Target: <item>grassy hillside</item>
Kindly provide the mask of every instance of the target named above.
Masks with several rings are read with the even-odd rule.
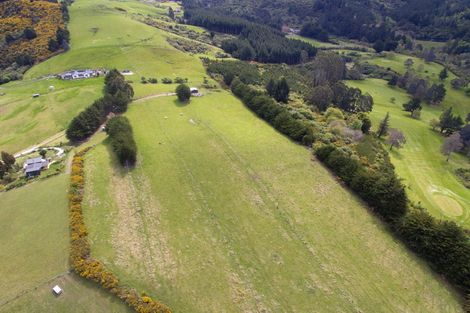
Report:
[[[68,273],[68,220],[66,191],[64,187],[67,183],[69,176],[61,175],[47,180],[31,184],[25,187],[5,193],[0,193],[0,246],[0,265],[2,272],[0,279],[0,312],[4,313],[19,312],[103,312],[103,308],[109,308],[109,312],[129,312],[126,307],[105,293],[100,292],[97,288]],[[63,296],[57,298],[52,295],[51,288],[58,283],[64,290]]]
[[[101,79],[95,79],[72,82],[52,79],[35,81],[28,80],[9,83],[0,87],[0,93],[6,93],[0,97],[0,126],[2,130],[0,134],[0,149],[12,152],[17,152],[27,147],[40,142],[65,129],[72,118],[85,107],[92,103],[92,101],[100,96],[103,83]],[[40,98],[32,98],[33,93],[41,93]],[[49,86],[54,86],[54,90],[49,90]]]
[[[418,58],[396,53],[386,53],[384,57],[379,57],[376,55],[370,56],[365,58],[369,63],[378,65],[386,68],[389,67],[401,74],[405,74],[406,70],[404,63],[407,59],[413,59],[413,68],[420,77],[427,78],[432,82],[439,82],[439,74],[443,67],[442,65],[435,63],[427,63],[423,60]],[[465,95],[464,90],[457,90],[452,88],[450,82],[457,77],[453,73],[449,72],[449,77],[445,80],[444,84],[447,91],[446,96],[442,104],[439,106],[441,110],[448,107],[452,106],[456,112],[465,118],[468,113],[470,113],[470,97]]]
[[[401,105],[409,100],[409,96],[403,91],[398,88],[390,88],[385,81],[376,79],[369,79],[362,81],[351,81],[347,83],[371,94],[374,99],[374,107],[371,117],[376,128],[387,112],[391,114],[391,127],[400,129],[405,134],[407,141],[403,149],[392,151],[391,156],[399,176],[405,179],[405,183],[408,187],[407,191],[413,201],[419,202],[437,217],[454,220],[465,226],[470,228],[470,190],[465,188],[455,175],[454,170],[459,167],[467,167],[468,161],[465,157],[453,154],[450,162],[446,162],[446,158],[441,154],[440,149],[444,138],[436,132],[432,131],[429,125],[429,121],[434,118],[438,118],[440,114],[440,108],[434,108],[426,105],[422,111],[421,120],[411,119],[409,112],[404,112]],[[393,96],[396,100],[394,104],[390,101]],[[463,104],[470,108],[468,103]]]
[[[236,312],[261,310],[299,312],[362,311],[459,312],[458,305],[453,295],[382,228],[381,223],[371,216],[359,201],[339,185],[321,165],[311,160],[309,151],[292,143],[249,112],[241,103],[225,91],[194,99],[184,107],[172,98],[161,98],[133,105],[127,115],[132,122],[140,151],[139,164],[132,172],[120,171],[112,160],[106,144],[100,145],[87,156],[86,221],[89,226],[95,256],[107,262],[120,276],[166,303],[177,312]]]

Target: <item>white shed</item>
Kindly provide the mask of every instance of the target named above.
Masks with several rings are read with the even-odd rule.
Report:
[[[53,293],[58,296],[63,292],[61,288],[57,285],[55,285],[52,289]]]

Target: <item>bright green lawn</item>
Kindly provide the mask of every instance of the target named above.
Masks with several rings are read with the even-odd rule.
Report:
[[[171,96],[132,105],[127,114],[133,125],[139,151],[138,166],[130,172],[117,169],[106,144],[98,145],[86,158],[85,216],[93,244],[93,254],[108,264],[120,277],[166,303],[177,312],[363,312],[461,312],[455,295],[419,261],[397,242],[354,196],[347,191],[317,162],[313,161],[308,150],[289,141],[251,113],[229,93],[222,91],[191,100],[189,105],[181,105]]]
[[[0,312],[56,312],[60,313],[71,312],[130,312],[125,306],[106,293],[98,291],[96,287],[71,274],[67,274],[68,268],[68,254],[69,244],[67,199],[65,187],[69,178],[65,175],[59,175],[44,181],[37,182],[15,190],[0,194],[0,266],[1,270],[0,281]],[[52,295],[51,288],[58,283],[64,290],[63,296],[57,298]]]
[[[402,104],[409,100],[409,96],[403,91],[398,88],[390,88],[385,81],[376,79],[369,79],[362,81],[349,81],[348,84],[371,94],[374,99],[374,108],[371,115],[375,129],[388,111],[391,115],[391,127],[400,129],[405,134],[407,141],[403,149],[395,150],[391,154],[393,163],[400,177],[405,178],[405,183],[408,187],[408,193],[413,201],[419,202],[435,216],[454,220],[470,228],[470,190],[465,188],[458,180],[454,174],[455,169],[461,167],[468,167],[468,159],[462,156],[454,154],[448,164],[446,158],[441,154],[440,149],[444,138],[438,132],[432,131],[429,125],[430,120],[439,116],[441,108],[436,108],[425,105],[422,113],[421,120],[412,119],[409,113],[402,110]],[[394,105],[391,101],[392,97],[397,98]]]

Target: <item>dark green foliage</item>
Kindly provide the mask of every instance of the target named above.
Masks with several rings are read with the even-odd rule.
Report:
[[[307,98],[308,103],[314,106],[319,110],[321,111],[325,111],[332,103],[334,95],[332,90],[330,86],[328,85],[319,85],[321,86],[314,87],[311,91]]]
[[[23,37],[28,40],[31,40],[37,37],[37,35],[34,29],[34,28],[27,27],[29,28],[25,28],[23,32]]]
[[[186,102],[190,99],[191,95],[191,92],[189,87],[185,84],[179,84],[176,88],[176,90],[175,91],[180,102]]]
[[[208,72],[214,74],[222,75],[224,81],[229,87],[236,75],[243,83],[248,84],[259,84],[261,80],[261,77],[258,70],[256,66],[245,62],[235,61],[214,61],[206,59],[204,61],[207,67]]]
[[[364,117],[362,120],[362,123],[361,130],[364,134],[368,134],[372,125],[371,121],[368,117]]]
[[[357,88],[347,87],[343,82],[338,82],[331,86],[333,94],[333,104],[344,111],[352,113],[364,112],[368,112],[372,111],[373,103],[373,98],[368,94],[362,94],[361,90]]]
[[[13,35],[9,34],[8,33],[5,37],[5,42],[8,44],[13,43],[16,39]]]
[[[308,22],[303,25],[300,31],[300,35],[303,36],[319,40],[319,41],[328,42],[329,40],[329,36],[327,32],[316,24],[311,22]]]
[[[447,76],[448,78],[448,73],[447,68],[444,67],[442,71],[439,74],[439,79],[442,81],[446,80]]]
[[[404,240],[411,249],[431,263],[433,267],[438,273],[443,274],[453,283],[463,288],[468,292],[470,289],[470,244],[468,238],[462,229],[453,222],[436,220],[423,210],[412,210],[398,225],[398,233]]]
[[[19,66],[29,66],[34,65],[35,61],[33,57],[31,55],[27,54],[20,54],[16,56],[15,61]]]
[[[391,221],[401,217],[406,213],[407,207],[407,199],[404,188],[400,181],[398,180],[390,169],[383,170],[379,172],[370,170],[348,155],[333,146],[325,146],[317,149],[315,152],[320,161],[324,163],[342,179],[347,183],[350,188],[356,192],[365,201],[383,218],[388,221]]]
[[[441,103],[444,99],[446,94],[446,90],[443,84],[433,84],[426,92],[424,100],[431,104],[437,104]]]
[[[450,107],[442,113],[439,120],[439,124],[441,131],[441,133],[445,133],[450,134],[456,131],[460,130],[464,123],[461,117],[453,114],[453,110],[452,107]]]
[[[109,136],[111,145],[121,165],[126,166],[132,166],[136,163],[137,157],[137,146],[133,137],[133,131],[128,119],[123,116],[117,116],[110,119],[106,126],[106,131]]]
[[[283,77],[279,80],[270,79],[266,87],[268,94],[278,101],[280,102],[287,103],[289,98],[290,88],[285,78]]]
[[[390,116],[388,112],[387,113],[385,117],[381,122],[377,131],[377,137],[380,138],[385,135],[387,134],[389,127],[389,122]]]
[[[254,60],[265,63],[278,63],[297,64],[315,56],[316,50],[313,46],[307,43],[297,40],[288,39],[278,30],[262,25],[250,22],[240,18],[235,18],[224,15],[219,12],[212,10],[187,9],[185,12],[185,17],[190,24],[201,26],[213,31],[239,35],[236,39],[230,39],[222,42],[222,49],[226,52],[231,54],[236,58],[243,60]]]
[[[124,80],[124,76],[114,69],[109,72],[105,78],[104,96],[101,99],[97,100],[90,106],[83,111],[71,121],[66,131],[67,138],[73,142],[77,142],[85,139],[92,135],[106,120],[107,115],[112,112],[117,113],[124,113],[134,94],[132,87]]]
[[[419,99],[413,98],[408,102],[403,104],[403,109],[408,112],[412,112],[416,110],[421,110],[422,108],[421,104],[421,100]]]
[[[1,154],[1,159],[3,164],[6,169],[6,170],[10,170],[13,166],[15,164],[16,160],[14,156],[4,151],[2,151]]]
[[[56,40],[60,46],[62,46],[65,50],[68,46],[68,44],[70,40],[70,34],[68,30],[59,27],[56,32]]]
[[[174,11],[172,7],[169,7],[168,12],[168,16],[173,20],[175,19],[175,15]]]
[[[56,39],[50,39],[48,43],[48,49],[53,52],[57,51],[58,49],[59,51],[60,46]]]

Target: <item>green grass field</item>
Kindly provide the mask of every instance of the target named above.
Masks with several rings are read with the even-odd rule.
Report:
[[[132,123],[140,153],[137,167],[129,172],[117,168],[106,144],[99,145],[86,156],[86,172],[85,215],[93,245],[93,254],[108,264],[120,277],[166,303],[177,312],[244,312],[248,311],[299,312],[459,312],[460,308],[454,294],[448,289],[384,230],[381,222],[371,216],[363,205],[347,191],[317,162],[312,160],[308,150],[291,142],[256,117],[229,93],[222,91],[191,100],[190,105],[180,105],[172,96],[132,105],[127,114]]]
[[[101,79],[95,79],[72,82],[53,79],[34,81],[28,80],[15,82],[0,86],[0,93],[6,93],[0,97],[0,139],[0,150],[5,150],[14,153],[34,144],[41,142],[45,139],[65,129],[71,119],[100,95],[103,83]],[[33,93],[41,93],[40,98],[32,98]],[[49,86],[54,86],[54,90],[50,91]]]
[[[44,181],[33,183],[19,189],[0,194],[0,266],[2,273],[0,280],[0,312],[54,312],[61,313],[69,312],[73,313],[84,312],[104,312],[102,308],[109,308],[109,312],[130,312],[126,306],[117,301],[111,296],[72,274],[68,274],[68,250],[69,244],[67,199],[65,187],[69,178],[65,175],[60,175]],[[51,288],[58,283],[64,289],[64,294],[57,298],[52,295]]]
[[[464,157],[453,153],[450,162],[446,162],[446,158],[441,154],[440,149],[444,139],[438,132],[432,131],[429,125],[430,120],[439,116],[442,109],[426,105],[422,111],[421,120],[412,119],[409,113],[402,110],[402,104],[409,100],[409,96],[403,91],[398,88],[390,88],[385,81],[376,79],[368,79],[363,81],[348,81],[349,85],[360,88],[364,92],[370,93],[374,99],[374,107],[371,116],[375,129],[388,111],[391,115],[391,127],[400,129],[405,134],[407,141],[403,149],[392,151],[391,156],[399,176],[405,179],[405,183],[408,187],[407,191],[413,201],[421,204],[437,217],[453,220],[465,226],[470,228],[470,190],[464,187],[454,174],[455,169],[461,167],[468,167],[468,160]],[[391,103],[391,98],[396,98],[395,104]]]
[[[368,55],[370,56],[363,59],[368,61],[367,62],[381,66],[386,68],[389,67],[401,74],[406,73],[406,68],[404,64],[405,60],[412,59],[414,63],[413,67],[417,74],[424,78],[428,78],[431,82],[438,83],[440,82],[438,75],[443,68],[442,65],[435,63],[427,63],[422,59],[401,54],[389,52],[391,53],[385,53],[385,57],[381,57],[374,54]],[[443,82],[447,91],[446,96],[443,102],[440,106],[440,110],[443,110],[448,107],[453,107],[455,111],[465,119],[466,115],[470,112],[470,97],[465,95],[464,90],[457,90],[452,88],[450,83],[452,79],[457,78],[453,73],[449,72],[449,77]]]

